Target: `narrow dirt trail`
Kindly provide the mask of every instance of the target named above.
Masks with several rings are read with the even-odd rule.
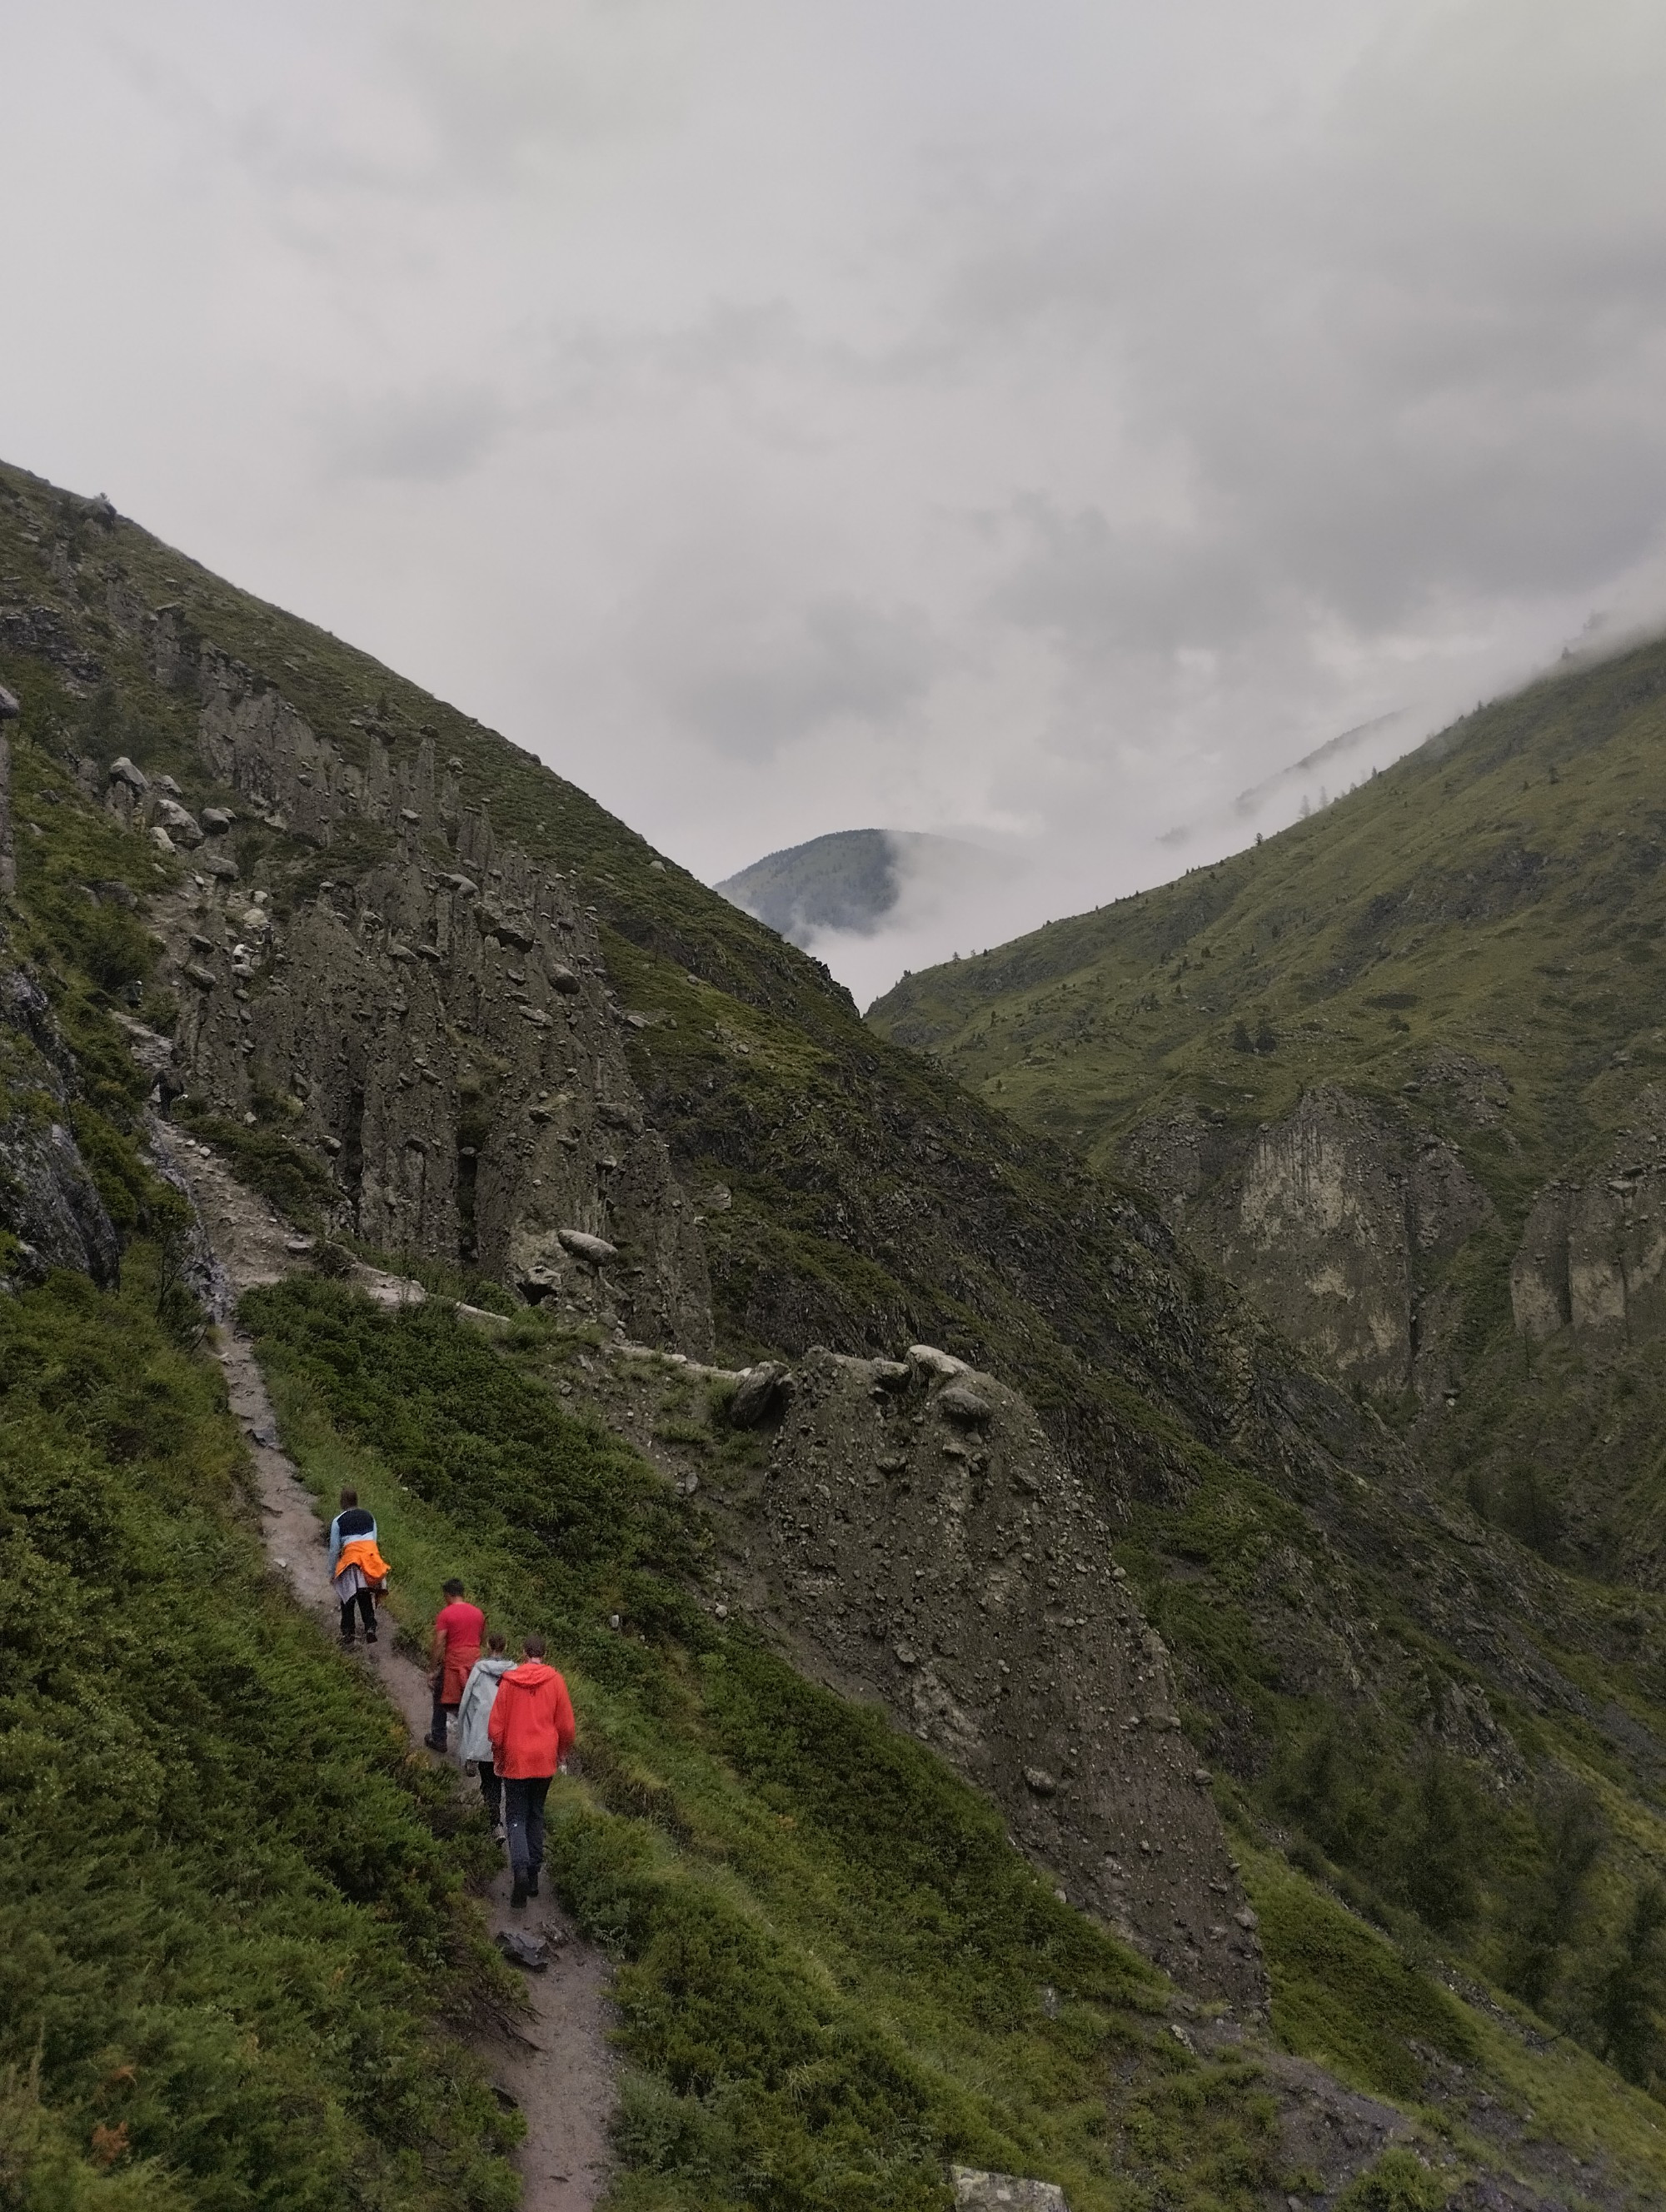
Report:
[[[617,2061],[606,2037],[611,2021],[606,1963],[547,1900],[518,1914],[508,1908],[510,1878],[506,1866],[494,1880],[483,1902],[491,1935],[513,1929],[548,1936],[550,1963],[546,1972],[521,1976],[531,2013],[509,2032],[482,2039],[492,2080],[520,2107],[528,2131],[516,2160],[523,2181],[522,2212],[589,2212],[605,2191],[611,2170],[607,2124],[616,2101]],[[259,1485],[266,1551],[302,1605],[335,1628],[337,1618],[320,1524],[313,1498],[279,1442],[276,1418],[251,1344],[229,1319],[220,1327],[218,1353],[225,1370],[232,1408],[250,1437]],[[278,1280],[306,1263],[293,1231],[211,1155],[164,1127],[155,1133],[158,1148],[190,1188],[233,1304],[246,1288]],[[423,1668],[398,1650],[391,1632],[371,1650],[357,1644],[351,1664],[368,1666],[419,1741],[430,1723],[430,1692]],[[367,1272],[367,1287],[387,1301],[395,1285]]]

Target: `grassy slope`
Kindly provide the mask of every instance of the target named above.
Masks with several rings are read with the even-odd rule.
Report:
[[[352,2188],[377,2206],[506,2205],[514,2197],[495,2103],[467,2060],[433,2023],[459,2020],[496,1984],[462,1910],[463,1877],[479,1863],[480,1838],[459,1832],[444,1779],[410,1762],[402,1729],[268,1583],[243,1485],[246,1458],[216,1370],[174,1345],[157,1322],[153,1252],[130,1250],[123,1293],[104,1295],[68,1274],[0,1306],[0,2202],[33,2207],[123,2198],[137,2205],[325,2207]]]
[[[1478,712],[1321,813],[1233,859],[972,959],[905,980],[871,1012],[881,1033],[916,1044],[1036,1129],[1064,1136],[1104,1163],[1146,1116],[1189,1097],[1229,1133],[1282,1115],[1307,1085],[1335,1081],[1452,1141],[1493,1201],[1498,1218],[1451,1262],[1468,1374],[1458,1416],[1424,1425],[1419,1448],[1463,1477],[1473,1503],[1554,1542],[1559,1518],[1584,1564],[1657,1582],[1666,1571],[1651,1442],[1666,1414],[1666,1379],[1650,1346],[1598,1373],[1567,1343],[1527,1364],[1509,1320],[1508,1268],[1535,1193],[1550,1177],[1602,1161],[1631,1121],[1637,1092],[1666,1070],[1666,647],[1655,643],[1593,667],[1575,667]],[[1510,1088],[1502,1119],[1478,1128],[1429,1066],[1454,1050],[1501,1069]]]
[[[556,1787],[555,1844],[567,1895],[622,1958],[622,2032],[632,2070],[621,2126],[626,2206],[937,2204],[942,2161],[956,2157],[1057,2176],[1075,2207],[1238,2206],[1302,2179],[1278,2172],[1266,2088],[1253,2062],[1195,2060],[1161,2028],[1161,1990],[1147,1970],[1061,1905],[1012,1853],[988,1811],[924,1748],[793,1674],[739,1627],[717,1626],[696,1600],[701,1521],[606,1430],[566,1415],[550,1387],[587,1346],[530,1316],[493,1345],[434,1305],[396,1317],[330,1285],[292,1283],[246,1301],[290,1443],[320,1498],[350,1479],[373,1504],[403,1564],[401,1601],[415,1626],[446,1574],[460,1569],[497,1621],[544,1629],[575,1686],[585,1776]],[[1246,1845],[1246,1875],[1264,1919],[1280,2032],[1357,2085],[1420,2109],[1430,2053],[1552,2139],[1608,2158],[1640,2205],[1666,2186],[1655,2107],[1577,2048],[1514,2028],[1510,2013],[1449,1995],[1426,1943],[1416,1966],[1275,1855]],[[719,1455],[756,1448],[723,1428],[668,1366],[656,1419]],[[1487,2148],[1437,2106],[1421,2116],[1461,2160]]]
[[[1502,1066],[1514,1086],[1510,1121],[1522,1152],[1481,1146],[1472,1163],[1501,1205],[1514,1210],[1541,1175],[1613,1121],[1636,1079],[1610,1066],[1616,1049],[1631,1051],[1633,1069],[1666,1067],[1659,939],[1666,921],[1661,766],[1666,746],[1666,645],[1547,680],[1474,714],[1325,811],[1231,859],[967,960],[909,977],[870,1010],[875,1029],[929,1051],[1024,1120],[1104,1153],[1155,1105],[1189,1091],[1243,1124],[1279,1116],[1318,1078],[1396,1097],[1435,1046],[1460,1047]],[[1277,1042],[1271,1051],[1234,1050],[1236,1024],[1256,1034],[1264,1016]]]
[[[946,2158],[1055,2174],[1081,2209],[1140,2204],[1158,2173],[1173,2205],[1250,2205],[1278,2177],[1252,2069],[1194,2063],[1160,2028],[1161,1987],[1150,1969],[1062,1905],[1008,1845],[998,1820],[929,1753],[870,1714],[810,1686],[739,1627],[720,1627],[691,1595],[699,1523],[663,1481],[605,1429],[568,1415],[538,1370],[556,1340],[540,1320],[518,1323],[503,1352],[433,1304],[397,1318],[330,1285],[293,1283],[245,1300],[302,1468],[321,1495],[348,1475],[373,1504],[417,1604],[459,1565],[496,1621],[544,1629],[573,1680],[581,1713],[585,1780],[556,1786],[554,1844],[566,1895],[625,1961],[619,1989],[624,2047],[635,2069],[621,2122],[628,2205],[937,2206]]]
[[[1452,1643],[1463,1621],[1433,1620],[1426,1597],[1459,1550],[1430,1530],[1353,1413],[1294,1373],[1209,1282],[1177,1262],[1143,1213],[921,1060],[862,1029],[847,997],[800,956],[672,867],[654,871],[643,842],[533,761],[324,635],[246,598],[125,524],[110,538],[15,476],[25,504],[0,508],[5,555],[100,654],[107,681],[83,698],[22,653],[0,666],[27,705],[21,773],[61,792],[21,850],[26,876],[66,887],[91,871],[73,842],[102,833],[63,790],[63,756],[128,750],[196,789],[190,702],[160,692],[97,609],[102,568],[118,562],[149,601],[181,600],[199,628],[270,675],[350,751],[368,743],[353,720],[377,719],[401,748],[426,724],[465,761],[465,787],[530,848],[581,871],[625,1002],[675,1018],[637,1034],[631,1048],[645,1095],[696,1188],[722,1180],[733,1203],[708,1217],[721,1322],[730,1347],[794,1350],[814,1339],[855,1348],[927,1335],[996,1369],[1029,1389],[1057,1435],[1132,1520],[1128,1564],[1182,1657],[1198,1742],[1243,1784],[1244,1813],[1289,1838],[1335,1826],[1324,1792],[1292,1814],[1277,1778],[1329,1713],[1350,1704],[1345,1671],[1308,1667],[1286,1632],[1303,1615],[1374,1618],[1371,1691],[1387,1703],[1383,1766],[1402,1794],[1414,1790],[1431,1703],[1451,1683],[1476,1687],[1476,1660]],[[1403,1874],[1374,1841],[1395,1809],[1380,1803],[1346,1850],[1313,1862],[1416,1944],[1426,1940],[1396,1892]],[[1578,1932],[1594,1954],[1608,1943],[1633,1883],[1662,1854],[1650,1814],[1612,1855],[1611,1888]],[[1593,1663],[1592,1693],[1649,1706],[1634,1649],[1619,1639]],[[304,847],[273,840],[242,855],[277,891],[320,862]],[[1629,1805],[1636,1775],[1599,1729],[1577,1723],[1577,1748]],[[55,529],[82,556],[76,590],[53,583],[46,550]],[[46,927],[36,942],[66,1004],[81,990]],[[1378,1479],[1361,1494],[1330,1455],[1361,1455]],[[1510,1899],[1501,1875],[1481,1933],[1488,1941]],[[1561,1737],[1535,1738],[1534,1756],[1549,1758]],[[1356,2032],[1367,2043],[1388,2032],[1365,2020]],[[1563,1640],[1590,1644],[1578,1619]]]

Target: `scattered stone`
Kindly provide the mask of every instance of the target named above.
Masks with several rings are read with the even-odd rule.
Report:
[[[1067,2201],[1059,2185],[1037,2179],[956,2166],[950,2168],[950,2179],[955,2193],[956,2212],[1068,2212]]]
[[[203,842],[204,833],[196,817],[174,799],[165,798],[160,802],[158,810],[161,825],[164,827],[176,843],[192,848]]]
[[[499,1931],[494,1940],[502,1954],[510,1962],[529,1972],[540,1972],[546,1971],[549,1965],[548,1945],[545,1937],[524,1933],[519,1930]]]
[[[548,972],[550,988],[558,994],[570,996],[579,994],[582,988],[580,979],[570,968],[561,963],[550,963]]]
[[[153,845],[160,851],[167,854],[173,854],[177,849],[167,829],[159,823],[151,829],[149,835]]]
[[[769,1415],[788,1382],[788,1371],[778,1363],[763,1362],[745,1369],[729,1404],[727,1418],[732,1426],[745,1429],[759,1426]]]
[[[208,806],[201,811],[199,819],[204,831],[210,835],[220,835],[229,830],[236,817],[230,810],[216,806]]]
[[[240,872],[237,863],[226,854],[210,854],[204,856],[198,864],[204,873],[226,882],[238,880]]]
[[[916,1372],[950,1380],[970,1370],[968,1364],[936,1347],[924,1345],[915,1345],[909,1348],[906,1357],[910,1368]]]
[[[617,1248],[606,1240],[581,1231],[562,1228],[557,1231],[558,1240],[563,1248],[574,1255],[599,1268],[615,1261],[618,1256]]]
[[[215,988],[216,979],[211,972],[198,963],[192,963],[185,965],[181,972],[184,980],[200,990],[210,990]]]
[[[122,784],[137,795],[143,795],[149,789],[149,778],[125,755],[118,757],[112,764],[108,771],[109,782]]]
[[[1024,1771],[1024,1778],[1028,1788],[1035,1794],[1041,1796],[1050,1796],[1055,1794],[1059,1786],[1057,1778],[1047,1771],[1037,1767],[1026,1767]]]
[[[952,1383],[941,1392],[936,1401],[937,1408],[945,1417],[963,1426],[985,1426],[992,1419],[994,1409],[988,1401],[963,1384]]]

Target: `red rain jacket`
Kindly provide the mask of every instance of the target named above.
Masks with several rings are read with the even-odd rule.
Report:
[[[493,1747],[495,1771],[505,1779],[550,1777],[575,1740],[575,1723],[569,1692],[561,1674],[542,1661],[526,1661],[502,1678],[488,1722],[488,1734]]]

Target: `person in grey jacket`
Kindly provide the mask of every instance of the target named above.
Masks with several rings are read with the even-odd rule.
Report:
[[[516,1663],[507,1656],[506,1636],[495,1631],[488,1635],[486,1653],[472,1665],[456,1712],[458,1758],[465,1769],[471,1762],[477,1765],[483,1798],[491,1818],[495,1833],[501,1840],[504,1832],[502,1815],[502,1782],[495,1769],[493,1747],[488,1734],[488,1722],[502,1678]]]

